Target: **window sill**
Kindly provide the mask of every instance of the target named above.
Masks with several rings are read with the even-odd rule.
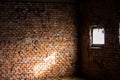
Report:
[[[91,44],[90,49],[103,49],[103,46],[105,45],[92,45]]]

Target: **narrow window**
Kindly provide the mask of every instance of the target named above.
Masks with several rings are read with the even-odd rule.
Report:
[[[100,47],[105,44],[105,33],[104,28],[96,26],[93,26],[91,29],[91,47]]]

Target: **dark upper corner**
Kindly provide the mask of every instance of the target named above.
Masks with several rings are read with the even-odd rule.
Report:
[[[0,0],[1,1],[5,1],[3,2],[10,1],[11,2],[12,1],[25,2],[59,2],[72,3],[81,3],[86,1],[88,0]]]

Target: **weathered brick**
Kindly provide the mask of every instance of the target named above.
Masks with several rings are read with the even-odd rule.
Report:
[[[78,39],[76,37],[74,34],[77,34],[75,30],[74,20],[75,12],[73,9],[74,5],[70,4],[60,3],[37,3],[27,2],[25,3],[21,2],[15,3],[17,2],[5,2],[4,5],[1,1],[0,3],[1,7],[5,8],[3,12],[0,8],[0,16],[3,18],[0,18],[0,51],[1,49],[0,58],[0,68],[2,76],[0,76],[0,78],[6,80],[4,79],[17,80],[19,79],[24,80],[24,79],[31,80],[37,79],[43,80],[41,79],[46,80],[47,77],[62,76],[68,75],[72,74],[73,71],[71,67],[76,64],[70,64],[75,62],[75,48],[72,48],[77,44],[73,41]]]

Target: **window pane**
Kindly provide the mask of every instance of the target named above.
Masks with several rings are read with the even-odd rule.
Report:
[[[93,44],[104,44],[104,28],[93,28]]]

